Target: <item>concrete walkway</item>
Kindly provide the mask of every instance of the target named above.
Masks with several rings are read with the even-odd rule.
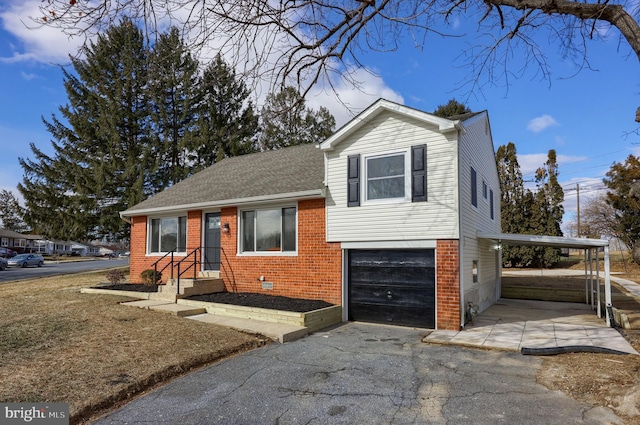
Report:
[[[547,348],[577,346],[599,347],[631,354],[639,354],[621,335],[617,330],[606,326],[605,321],[594,314],[589,305],[584,304],[523,300],[502,299],[476,317],[472,325],[468,325],[462,332],[436,330],[424,338],[424,342],[506,350],[511,351],[519,351],[523,348]]]

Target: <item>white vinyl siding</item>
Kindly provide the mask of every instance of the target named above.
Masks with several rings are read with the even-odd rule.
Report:
[[[488,241],[476,239],[477,232],[500,232],[500,186],[496,167],[494,150],[488,130],[488,120],[485,114],[480,114],[464,122],[465,130],[460,141],[460,161],[459,176],[461,200],[460,225],[462,244],[462,279],[464,286],[464,301],[476,303],[482,311],[495,301],[498,293],[499,275],[496,265],[496,246]],[[472,205],[471,171],[473,167],[477,171],[476,193],[484,198],[484,188],[486,184],[489,199],[485,202],[477,202],[477,206]],[[472,261],[478,259],[478,282],[473,282]]]
[[[327,185],[329,189],[327,203],[327,241],[332,242],[420,240],[431,239],[454,239],[458,237],[458,197],[457,131],[453,131],[443,135],[436,127],[415,119],[384,112],[352,134],[345,140],[337,145],[335,150],[327,152]],[[362,159],[370,156],[404,151],[409,156],[411,146],[427,145],[427,202],[403,202],[378,204],[363,202],[357,207],[347,207],[347,156],[360,154]],[[361,190],[366,181],[366,176],[363,172],[360,180]]]

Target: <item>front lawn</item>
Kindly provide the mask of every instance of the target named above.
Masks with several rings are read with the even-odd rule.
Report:
[[[79,289],[106,281],[105,272],[0,284],[0,383],[0,402],[65,402],[70,404],[71,423],[79,423],[163,381],[233,354],[251,349],[263,343],[258,337],[218,326],[179,318],[168,314],[118,305],[131,298],[108,295],[81,294]]]

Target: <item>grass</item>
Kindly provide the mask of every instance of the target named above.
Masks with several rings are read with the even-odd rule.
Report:
[[[2,284],[0,288],[0,365],[0,402],[65,402],[70,404],[71,423],[81,423],[107,409],[157,384],[201,366],[260,345],[263,341],[258,337],[218,326],[184,319],[162,313],[119,305],[130,298],[107,295],[81,294],[80,288],[106,281],[104,272],[99,273],[56,277]]]

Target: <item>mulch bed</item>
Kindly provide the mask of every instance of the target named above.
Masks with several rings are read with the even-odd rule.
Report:
[[[224,292],[220,293],[192,296],[186,299],[208,302],[243,306],[295,312],[307,312],[332,306],[334,305],[321,300],[314,300],[291,298],[282,296],[278,296],[250,293],[239,293]]]
[[[97,286],[92,288],[99,289],[117,290],[124,291],[147,292],[147,293],[158,292],[158,285],[133,284],[113,284],[111,285]]]

